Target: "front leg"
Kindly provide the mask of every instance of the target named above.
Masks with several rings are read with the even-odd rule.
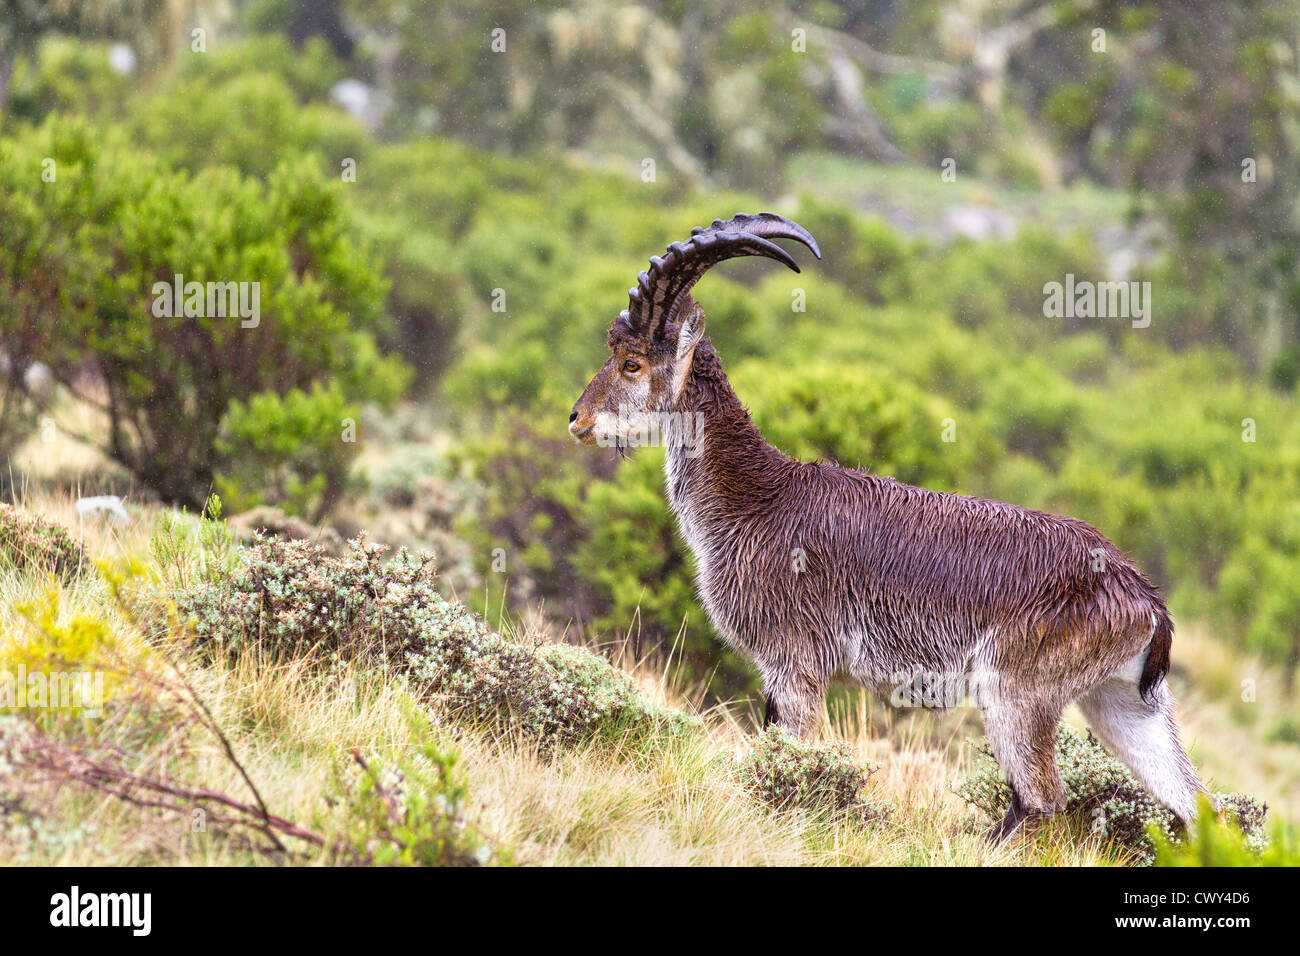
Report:
[[[765,704],[764,728],[774,725],[798,739],[808,739],[814,734],[823,705],[828,684],[827,678],[786,663],[762,667]]]

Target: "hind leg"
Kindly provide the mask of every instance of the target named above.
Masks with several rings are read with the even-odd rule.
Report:
[[[1007,777],[1013,793],[1012,803],[1007,815],[990,835],[997,840],[1008,836],[1026,819],[1052,815],[1065,808],[1066,794],[1056,762],[1056,733],[1063,707],[1057,704],[1019,695],[999,694],[997,698],[983,703],[982,710],[987,736],[998,764]]]
[[[1133,773],[1148,791],[1187,824],[1195,817],[1198,793],[1208,792],[1199,779],[1180,741],[1173,709],[1173,697],[1163,682],[1152,691],[1150,704],[1140,697],[1137,683],[1122,675],[1102,682],[1076,701],[1089,724],[1100,739]]]

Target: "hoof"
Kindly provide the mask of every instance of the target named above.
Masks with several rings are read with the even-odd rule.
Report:
[[[1030,811],[1025,810],[1018,797],[1013,790],[1011,804],[1002,820],[991,829],[986,836],[987,841],[994,844],[1002,843],[1011,837],[1031,815]]]

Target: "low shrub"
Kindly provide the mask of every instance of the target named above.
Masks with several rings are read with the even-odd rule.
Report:
[[[457,635],[457,639],[432,640],[421,650],[408,652],[407,660],[416,683],[443,697],[448,707],[463,716],[484,721],[497,730],[517,730],[548,748],[594,738],[644,737],[651,731],[671,737],[689,731],[697,722],[681,712],[659,706],[648,700],[625,674],[591,652],[569,645],[523,646],[484,629],[474,635]]]
[[[1243,807],[1236,801],[1229,807],[1226,801],[1221,801],[1222,808],[1229,822],[1221,821],[1203,804],[1201,813],[1187,838],[1179,842],[1157,841],[1154,865],[1165,867],[1217,867],[1300,866],[1300,847],[1293,836],[1280,827],[1272,840],[1264,847],[1262,832],[1263,808],[1247,798],[1249,804]],[[1235,826],[1231,821],[1235,812],[1241,813],[1241,826]]]
[[[335,661],[360,657],[406,675],[418,695],[438,701],[449,713],[490,723],[496,729],[517,730],[548,748],[585,739],[650,732],[681,733],[696,723],[692,717],[651,703],[626,676],[597,655],[569,645],[524,645],[492,632],[465,607],[438,595],[431,555],[399,551],[391,561],[383,561],[385,549],[359,539],[350,543],[351,553],[336,558],[309,542],[259,539],[233,573],[177,592],[176,601],[181,617],[192,627],[200,644],[232,651],[253,647],[275,658],[305,653],[322,654]]]
[[[6,504],[0,504],[0,564],[17,570],[45,570],[65,580],[89,564],[83,548],[62,526],[38,514],[30,514]]]
[[[1140,863],[1154,863],[1159,842],[1177,842],[1178,821],[1175,815],[1152,797],[1120,762],[1108,753],[1091,732],[1084,733],[1064,726],[1058,729],[1057,761],[1067,793],[1066,814],[1090,833],[1135,853]],[[1011,793],[987,741],[977,743],[978,758],[975,772],[952,787],[957,794],[996,821],[1002,818],[1010,805]],[[1225,817],[1236,822],[1245,835],[1248,845],[1259,851],[1266,843],[1263,828],[1266,806],[1247,794],[1216,794]]]
[[[457,766],[459,755],[452,747],[441,744],[426,718],[413,708],[407,713],[417,744],[413,755],[386,765],[353,752],[352,759],[359,771],[354,779],[341,782],[342,799],[334,801],[344,809],[343,845],[359,859],[380,866],[466,866],[511,865],[512,851],[485,834],[469,820],[469,788]]]
[[[182,619],[192,627],[200,643],[236,652],[252,645],[273,658],[313,653],[340,658],[370,657],[391,662],[422,645],[424,636],[456,637],[482,628],[469,612],[444,600],[436,589],[432,555],[400,551],[388,562],[383,561],[386,549],[361,537],[349,543],[349,553],[336,558],[311,540],[268,538],[258,534],[232,572],[178,590],[174,596]]]
[[[759,799],[779,810],[796,810],[846,816],[865,821],[878,819],[888,814],[888,807],[866,799],[864,792],[868,779],[879,768],[860,765],[853,760],[844,744],[828,745],[804,744],[777,728],[767,728],[756,738],[753,750],[740,762],[739,773],[745,787]]]

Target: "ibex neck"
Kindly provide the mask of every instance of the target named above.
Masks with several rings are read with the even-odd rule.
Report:
[[[666,467],[669,501],[684,526],[728,518],[750,510],[773,496],[792,460],[767,443],[731,387],[711,347],[704,342],[697,348],[694,367],[677,405],[679,428],[690,429],[685,440],[670,440],[667,452]],[[687,539],[694,537],[687,528]]]

